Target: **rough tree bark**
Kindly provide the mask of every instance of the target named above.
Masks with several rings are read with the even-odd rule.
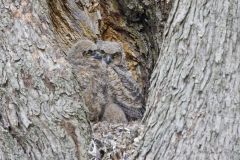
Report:
[[[195,159],[218,159],[225,160],[227,159],[236,160],[240,159],[240,35],[240,1],[236,0],[229,1],[221,0],[176,0],[170,13],[163,43],[159,59],[152,75],[151,82],[150,92],[147,104],[148,110],[143,121],[147,124],[146,130],[144,135],[143,142],[135,156],[135,159],[145,159],[149,160],[158,159],[170,160]]]
[[[63,57],[63,53],[57,44],[53,32],[53,28],[48,11],[48,6],[46,0],[18,0],[14,1],[2,0],[0,2],[0,99],[0,159],[22,159],[87,159],[87,152],[90,136],[89,123],[87,120],[83,102],[79,92],[79,86],[77,81],[71,70],[71,66],[67,63]]]

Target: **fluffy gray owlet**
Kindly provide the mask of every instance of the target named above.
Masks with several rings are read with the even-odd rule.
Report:
[[[121,44],[116,42],[104,41],[98,41],[95,45],[95,43],[89,40],[80,40],[72,47],[68,53],[68,59],[71,64],[73,64],[73,69],[76,74],[81,87],[86,106],[88,107],[90,120],[94,121],[105,120],[113,122],[128,122],[126,121],[141,119],[145,110],[143,103],[143,99],[142,92],[139,86],[136,82],[132,77],[126,66],[125,57]]]

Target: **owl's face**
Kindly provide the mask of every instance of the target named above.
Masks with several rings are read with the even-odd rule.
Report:
[[[106,64],[107,65],[117,65],[122,64],[124,60],[123,59],[123,54],[121,53],[108,54],[103,51],[93,50],[95,51],[90,51],[83,53],[84,57],[93,59],[95,61],[101,62]]]

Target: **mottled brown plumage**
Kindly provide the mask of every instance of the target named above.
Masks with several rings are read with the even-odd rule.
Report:
[[[105,120],[113,122],[126,122],[130,120],[136,120],[142,118],[144,112],[143,99],[142,92],[139,86],[133,78],[127,68],[125,60],[125,56],[121,48],[118,47],[122,45],[113,42],[103,41],[100,43],[95,44],[81,40],[74,45],[70,50],[68,54],[68,60],[72,65],[80,84],[82,90],[85,103],[89,110],[90,120],[94,121]],[[106,48],[107,53],[103,50]],[[87,43],[90,46],[86,46]],[[81,47],[82,44],[85,47]],[[104,46],[99,46],[104,44]]]

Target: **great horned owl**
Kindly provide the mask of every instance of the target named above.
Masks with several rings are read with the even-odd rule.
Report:
[[[143,99],[142,92],[139,86],[136,82],[132,77],[130,72],[127,70],[127,66],[125,60],[125,56],[121,44],[116,42],[104,41],[99,41],[95,44],[94,42],[87,40],[80,40],[71,48],[68,54],[68,58],[69,62],[73,64],[73,69],[80,83],[80,86],[82,90],[85,103],[89,110],[90,114],[90,120],[94,121],[103,120],[119,122],[126,122],[132,120],[136,120],[142,118],[145,109],[143,105]]]

